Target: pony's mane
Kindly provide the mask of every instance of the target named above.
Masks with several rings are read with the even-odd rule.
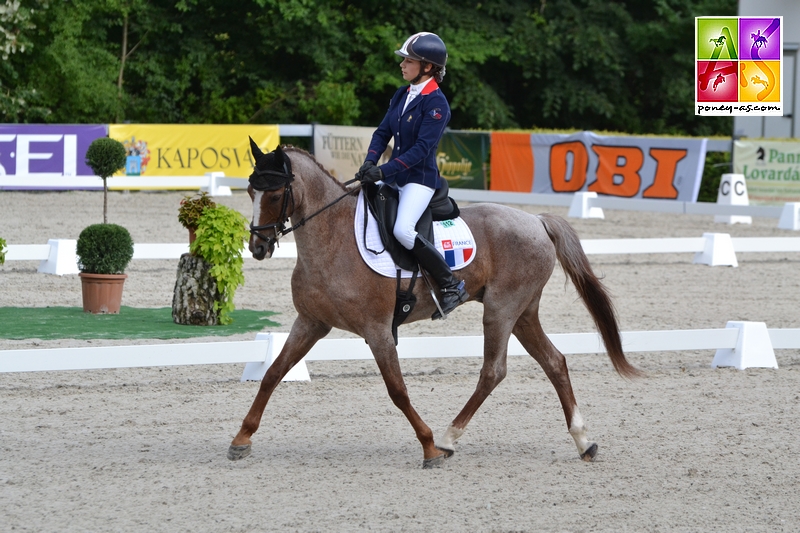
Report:
[[[290,145],[282,145],[281,148],[285,153],[297,153],[302,156],[306,156],[317,165],[324,175],[326,176],[344,191],[348,190],[343,184],[343,183],[328,172],[316,159],[312,154],[301,148]]]

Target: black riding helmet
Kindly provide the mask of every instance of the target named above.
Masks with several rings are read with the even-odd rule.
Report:
[[[395,51],[397,55],[419,61],[427,62],[439,67],[444,68],[446,64],[448,56],[445,44],[440,37],[435,34],[427,32],[420,32],[409,37],[400,49]]]

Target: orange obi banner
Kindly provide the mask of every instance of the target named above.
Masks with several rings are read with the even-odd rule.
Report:
[[[155,124],[111,124],[109,128],[109,136],[123,143],[127,152],[126,169],[117,175],[150,177],[161,176],[202,176],[210,172],[222,172],[227,177],[246,177],[251,174],[254,163],[250,152],[249,137],[253,139],[264,152],[273,150],[279,143],[279,127],[275,125],[177,125]]]
[[[531,134],[531,141],[534,163],[534,180],[532,193],[573,193],[579,191],[587,191],[610,196],[631,198],[664,199],[693,202],[697,199],[705,161],[707,139],[671,138],[597,135],[591,132],[579,132],[574,134]]]
[[[491,132],[490,171],[490,191],[531,192],[534,174],[533,155],[531,149],[531,138],[529,133]]]

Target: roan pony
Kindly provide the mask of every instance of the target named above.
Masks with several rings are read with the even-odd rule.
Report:
[[[362,336],[369,345],[387,387],[390,398],[409,420],[423,449],[423,469],[442,465],[455,451],[455,441],[461,437],[474,414],[507,373],[507,345],[512,332],[545,372],[560,398],[569,431],[583,460],[593,461],[598,446],[590,441],[573,393],[565,358],[551,343],[542,328],[538,315],[541,294],[558,260],[575,287],[594,320],[615,370],[624,377],[636,377],[640,372],[627,361],[623,352],[614,308],[606,289],[594,274],[573,228],[561,217],[548,214],[533,215],[508,207],[488,203],[462,207],[461,216],[470,226],[478,248],[474,261],[456,274],[465,281],[471,300],[483,303],[484,361],[475,391],[436,444],[432,432],[412,406],[404,382],[391,329],[395,303],[396,280],[376,274],[360,259],[353,227],[358,187],[351,191],[325,171],[308,152],[291,147],[264,154],[251,142],[256,164],[248,189],[254,205],[249,249],[258,261],[271,256],[278,238],[294,230],[298,258],[292,276],[292,295],[298,316],[279,355],[266,372],[253,403],[229,449],[228,456],[233,461],[250,455],[252,435],[256,432],[270,396],[287,372],[306,355],[313,345],[335,327]],[[423,282],[415,284],[418,303],[406,322],[430,319],[436,308]]]

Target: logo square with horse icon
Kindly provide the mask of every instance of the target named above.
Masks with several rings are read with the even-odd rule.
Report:
[[[696,68],[696,115],[783,115],[782,89],[781,85],[783,44],[781,28],[783,17],[698,17],[695,24]],[[713,103],[737,103],[746,105],[707,105]],[[760,103],[773,105],[751,105]]]

